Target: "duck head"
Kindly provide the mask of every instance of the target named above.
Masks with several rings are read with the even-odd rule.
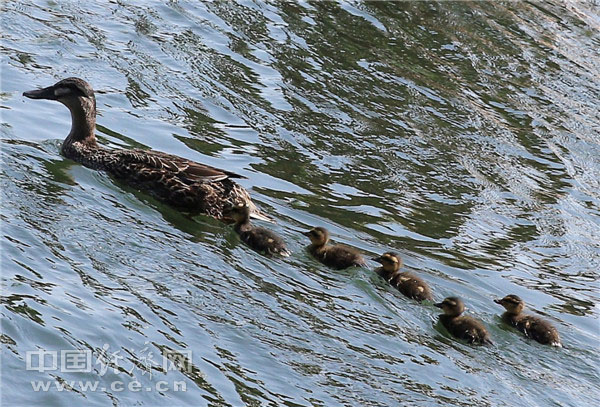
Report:
[[[225,209],[223,213],[224,217],[231,218],[235,223],[240,224],[248,222],[250,217],[250,209],[249,205],[242,203],[233,205]]]
[[[302,232],[302,234],[308,237],[313,245],[318,246],[324,246],[328,242],[329,238],[329,232],[325,228],[321,227],[316,227],[306,232]]]
[[[399,270],[402,266],[403,262],[399,255],[393,252],[387,252],[382,255],[378,257],[371,259],[381,264],[382,264],[383,269],[388,272],[395,272]]]
[[[456,297],[449,297],[444,299],[441,303],[433,304],[437,307],[442,309],[446,315],[456,317],[460,315],[465,310],[465,306],[463,302],[460,298]]]
[[[70,110],[72,119],[72,125],[69,137],[72,141],[91,141],[95,142],[96,112],[96,103],[93,89],[87,82],[79,78],[71,77],[62,80],[51,86],[41,89],[23,92],[23,96],[32,99],[37,99],[56,100],[63,104]]]
[[[521,298],[516,295],[511,294],[504,297],[500,299],[495,299],[494,302],[501,305],[505,308],[508,313],[513,314],[518,314],[522,312],[525,306],[524,302]]]

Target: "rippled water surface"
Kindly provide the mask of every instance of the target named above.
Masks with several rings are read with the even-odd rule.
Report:
[[[597,2],[357,2],[16,1],[2,3],[0,127],[2,213],[2,405],[229,406],[589,406],[600,398],[599,345],[600,191],[600,15]],[[293,254],[281,260],[262,257],[241,244],[231,228],[205,216],[191,219],[102,174],[60,157],[59,147],[70,126],[69,112],[57,102],[25,100],[22,91],[50,85],[67,76],[82,76],[95,87],[98,106],[98,137],[105,146],[156,149],[240,173],[257,204],[279,222],[271,227],[285,238]],[[437,300],[456,293],[466,301],[469,313],[483,320],[495,341],[495,347],[474,347],[453,340],[436,323],[437,308],[406,299],[367,269],[327,270],[305,253],[306,239],[300,232],[315,224],[328,227],[336,241],[356,246],[369,257],[393,249],[403,256],[406,269],[419,273],[432,287]],[[558,350],[529,341],[500,322],[501,309],[492,299],[512,292],[559,328],[565,347]],[[27,368],[27,357],[40,350],[60,355],[72,349],[91,356],[90,372],[44,369]],[[162,354],[180,350],[192,351],[187,365],[162,367]],[[33,391],[33,382],[63,383],[65,390]],[[96,391],[82,390],[77,381],[98,382]],[[116,382],[140,384],[141,389],[111,388]]]

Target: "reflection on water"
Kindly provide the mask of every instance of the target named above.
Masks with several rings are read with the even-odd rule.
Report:
[[[332,405],[583,406],[598,398],[598,269],[600,265],[600,137],[598,106],[598,13],[593,3],[451,2],[127,2],[91,3],[25,1],[5,4],[3,18],[1,118],[2,286],[3,402],[11,405],[92,403],[96,405]],[[266,259],[244,247],[231,229],[210,218],[189,218],[102,175],[60,157],[58,148],[69,127],[68,111],[57,103],[24,101],[21,92],[69,76],[85,77],[97,90],[99,140],[112,147],[150,147],[243,174],[256,202],[279,222],[272,228],[285,238],[294,255],[286,259]],[[393,248],[404,257],[407,269],[419,272],[431,285],[437,300],[454,293],[464,297],[470,313],[485,321],[497,346],[477,349],[449,339],[435,323],[436,308],[408,301],[367,270],[328,271],[303,250],[307,242],[299,232],[314,224],[328,227],[336,239],[374,255]],[[559,351],[531,343],[501,324],[493,297],[516,293],[559,328],[566,348]],[[28,351],[89,350],[95,363],[90,373],[26,370]],[[97,381],[104,390],[84,391],[76,385],[65,390],[33,391],[31,381]],[[161,356],[176,350],[191,350],[192,359],[163,370]],[[116,381],[139,382],[145,391],[119,391],[109,387]],[[182,381],[186,391],[175,391],[174,383]],[[155,390],[160,380],[169,386]]]

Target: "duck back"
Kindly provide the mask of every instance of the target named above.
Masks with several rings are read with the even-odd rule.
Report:
[[[479,321],[471,317],[467,316],[452,317],[448,315],[440,315],[440,320],[443,326],[454,336],[471,344],[492,344],[492,342],[485,326]]]
[[[249,225],[241,225],[234,228],[239,235],[241,240],[253,249],[268,256],[276,254],[289,255],[286,245],[282,238],[270,230],[260,227],[256,227]]]
[[[431,290],[427,283],[419,277],[409,272],[396,273],[389,281],[390,284],[400,291],[405,296],[418,301],[429,300],[433,300],[433,298]]]
[[[558,332],[554,326],[549,322],[536,316],[530,315],[514,315],[507,313],[503,313],[503,320],[509,324],[515,327],[527,337],[533,339],[541,344],[545,344],[562,347]]]
[[[361,254],[349,247],[341,245],[335,245],[320,247],[312,245],[309,248],[309,252],[322,263],[329,267],[339,270],[355,266],[364,266],[367,264]]]
[[[121,182],[136,189],[145,191],[159,200],[179,209],[195,213],[202,213],[221,219],[225,208],[242,202],[251,202],[248,192],[229,178],[244,178],[231,172],[218,169],[165,153],[153,151],[137,150],[107,149],[97,145],[88,147],[85,143],[78,142],[63,146],[63,155],[88,167],[106,172]]]

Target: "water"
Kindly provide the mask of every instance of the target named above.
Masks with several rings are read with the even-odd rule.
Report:
[[[2,402],[6,405],[62,405],[359,406],[588,406],[599,399],[600,136],[600,56],[600,16],[597,2],[298,2],[84,2],[22,1],[3,3],[1,92],[2,290]],[[195,221],[101,174],[62,158],[58,150],[70,124],[68,111],[56,102],[25,100],[22,91],[49,85],[67,76],[85,77],[97,90],[99,138],[107,146],[153,148],[238,172],[257,203],[279,222],[271,227],[285,238],[294,255],[286,259],[266,259],[242,245],[230,227],[200,216]],[[419,273],[432,286],[437,300],[457,293],[488,327],[497,346],[491,348],[473,347],[452,340],[436,323],[437,308],[408,301],[367,270],[328,271],[305,253],[306,238],[298,233],[316,224],[329,227],[336,241],[354,245],[370,256],[391,249],[400,252],[408,269]],[[514,292],[558,327],[566,348],[558,350],[532,343],[501,324],[494,297]],[[27,369],[27,355],[37,350],[90,352],[91,372]],[[170,350],[191,350],[191,368],[162,369],[162,354]],[[33,391],[32,381],[72,385],[64,390]],[[96,391],[82,390],[77,381],[98,382]]]

